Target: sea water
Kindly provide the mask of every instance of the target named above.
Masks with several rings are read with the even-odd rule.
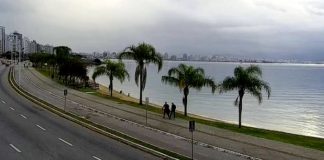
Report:
[[[281,131],[298,134],[319,137],[324,137],[324,64],[287,64],[265,63],[258,64],[262,68],[263,74],[262,78],[270,84],[272,90],[270,99],[267,99],[266,93],[263,93],[263,101],[260,105],[256,98],[246,93],[243,99],[243,104],[242,123],[245,125],[268,129]],[[219,83],[227,76],[233,76],[233,71],[236,66],[247,66],[251,64],[243,63],[200,62],[199,62],[165,61],[160,73],[155,65],[151,65],[147,66],[147,77],[146,86],[143,95],[143,100],[148,96],[151,103],[162,104],[166,101],[170,103],[173,102],[177,105],[177,110],[183,111],[182,99],[183,93],[176,87],[165,84],[161,82],[161,76],[166,75],[168,70],[172,67],[176,67],[181,63],[203,68],[207,76],[209,76]],[[238,91],[233,91],[221,94],[217,90],[213,95],[210,88],[203,88],[199,91],[191,88],[188,99],[188,112],[191,113],[225,121],[233,123],[237,123],[238,119],[238,108],[234,105],[234,101],[238,95]],[[139,98],[139,87],[135,84],[134,75],[136,64],[133,60],[124,60],[125,65],[130,75],[130,81],[126,80],[121,84],[116,78],[114,81],[114,89],[118,91],[122,90],[124,94],[129,94],[134,97]],[[108,87],[109,82],[108,77],[103,76],[97,78],[95,81]],[[88,67],[88,74],[90,78],[92,74],[94,67]]]

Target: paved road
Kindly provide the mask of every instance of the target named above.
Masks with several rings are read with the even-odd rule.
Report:
[[[104,100],[97,97],[69,89],[69,92],[67,98],[67,110],[79,115],[87,117],[92,121],[109,127],[127,134],[162,148],[171,150],[189,157],[191,156],[191,143],[181,137],[164,132],[141,126],[132,122],[138,123],[136,122],[144,120],[143,117],[142,110],[134,110],[134,107],[130,107],[124,104],[120,104],[115,102],[107,102]],[[49,79],[44,83],[43,83],[27,69],[23,68],[21,72],[21,86],[32,94],[58,107],[63,108],[64,104],[63,92],[64,86],[59,86]],[[230,154],[217,149],[200,145],[194,145],[195,158],[200,159],[232,159],[230,160],[246,159],[242,157],[234,154]],[[172,121],[168,120],[164,120],[158,115],[152,115],[155,113],[149,113],[149,124],[153,126],[162,126],[166,127],[174,132],[178,132],[189,133],[188,129],[176,126],[166,125]],[[97,113],[82,107],[90,107],[100,111],[102,111],[110,115]],[[119,119],[113,116],[120,116],[126,119]],[[16,80],[18,80],[18,72],[16,69]],[[46,83],[53,83],[54,87]]]
[[[145,112],[144,110],[128,106],[128,105],[112,101],[71,89],[69,89],[69,93],[67,97],[67,109],[71,112],[87,117],[90,120],[95,122],[123,132],[127,134],[165,149],[169,149],[191,157],[191,145],[185,137],[190,137],[187,126],[187,122],[181,119],[171,120],[162,119],[160,114],[148,112],[148,123],[150,127],[145,127]],[[254,137],[236,133],[221,129],[196,123],[197,130],[194,137],[199,141],[198,145],[194,145],[195,151],[195,157],[198,159],[244,159],[244,157],[238,156],[230,150],[264,159],[276,159],[280,160],[291,159],[322,159],[324,152],[283,143]],[[65,87],[43,76],[38,72],[31,68],[22,68],[21,86],[32,94],[58,107],[63,108],[64,104],[63,91]],[[222,148],[229,149],[230,154],[222,152]],[[18,76],[16,73],[16,80],[18,80]]]
[[[16,92],[9,86],[8,79],[8,68],[2,65],[0,68],[0,76],[1,80],[0,87],[0,155],[1,159],[12,160],[28,159],[39,160],[51,159],[70,160],[80,160],[84,159],[88,160],[121,159],[159,159],[149,154],[141,151],[124,144],[98,134],[46,111],[16,94]]]

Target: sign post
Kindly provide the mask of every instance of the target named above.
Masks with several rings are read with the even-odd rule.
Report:
[[[145,98],[146,110],[146,127],[147,125],[147,110],[149,102],[149,97],[147,97]]]
[[[64,100],[65,98],[64,107],[64,112],[66,109],[66,99],[67,93],[67,89],[64,89]]]
[[[190,122],[189,120],[189,132],[190,130],[192,137],[191,135],[192,149],[192,160],[193,160],[193,146],[194,142],[193,141],[193,133],[195,130],[195,121],[191,120]]]

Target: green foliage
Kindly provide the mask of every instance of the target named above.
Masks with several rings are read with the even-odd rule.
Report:
[[[155,49],[152,45],[144,43],[141,43],[136,46],[134,45],[125,48],[124,51],[119,54],[119,59],[125,59],[123,58],[132,59],[136,61],[137,65],[135,72],[135,81],[137,85],[140,85],[140,98],[139,103],[142,104],[142,93],[144,89],[146,84],[147,70],[146,68],[148,64],[152,63],[158,66],[158,71],[160,71],[163,65],[163,60],[161,55],[155,51]]]
[[[115,62],[108,60],[103,63],[104,65],[96,67],[94,72],[92,76],[92,79],[95,80],[98,76],[105,75],[109,77],[110,83],[109,88],[111,96],[112,96],[113,90],[113,79],[114,77],[118,79],[122,83],[127,77],[129,80],[129,75],[127,71],[123,62]]]
[[[239,94],[235,101],[234,105],[239,105],[239,127],[241,127],[241,121],[242,103],[243,97],[245,93],[246,92],[251,93],[250,94],[258,99],[259,104],[262,103],[263,98],[262,91],[263,90],[265,90],[269,99],[271,93],[271,89],[268,83],[266,82],[261,79],[262,75],[262,71],[260,67],[256,65],[250,65],[249,67],[245,68],[244,68],[240,66],[235,68],[234,71],[234,77],[226,77],[221,85],[220,92],[221,93],[233,90],[238,90]]]
[[[183,91],[184,95],[183,102],[185,111],[184,112],[185,117],[187,114],[187,97],[189,93],[189,89],[192,88],[199,90],[204,86],[211,87],[213,93],[214,91],[215,93],[216,86],[214,81],[210,78],[205,76],[204,70],[201,68],[194,68],[193,66],[189,66],[185,64],[180,64],[178,65],[180,66],[169,69],[168,74],[169,75],[163,76],[162,77],[162,82],[174,86],[179,87],[180,91]]]
[[[64,46],[54,47],[55,54],[41,53],[34,53],[30,55],[29,56],[30,61],[34,64],[32,65],[39,70],[48,70],[51,77],[53,78],[57,76],[59,80],[63,80],[63,82],[67,85],[74,85],[80,83],[84,84],[85,87],[89,78],[87,75],[87,63],[81,59],[83,57],[76,55],[74,55],[70,54],[71,50],[70,48]]]

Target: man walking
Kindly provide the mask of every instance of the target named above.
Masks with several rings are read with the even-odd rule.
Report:
[[[167,115],[170,120],[170,110],[169,106],[167,102],[166,101],[162,108],[163,112],[163,118],[165,118],[165,114],[167,114]]]
[[[173,117],[175,120],[175,116],[176,106],[172,101],[171,110],[170,117],[171,117],[173,113]]]

